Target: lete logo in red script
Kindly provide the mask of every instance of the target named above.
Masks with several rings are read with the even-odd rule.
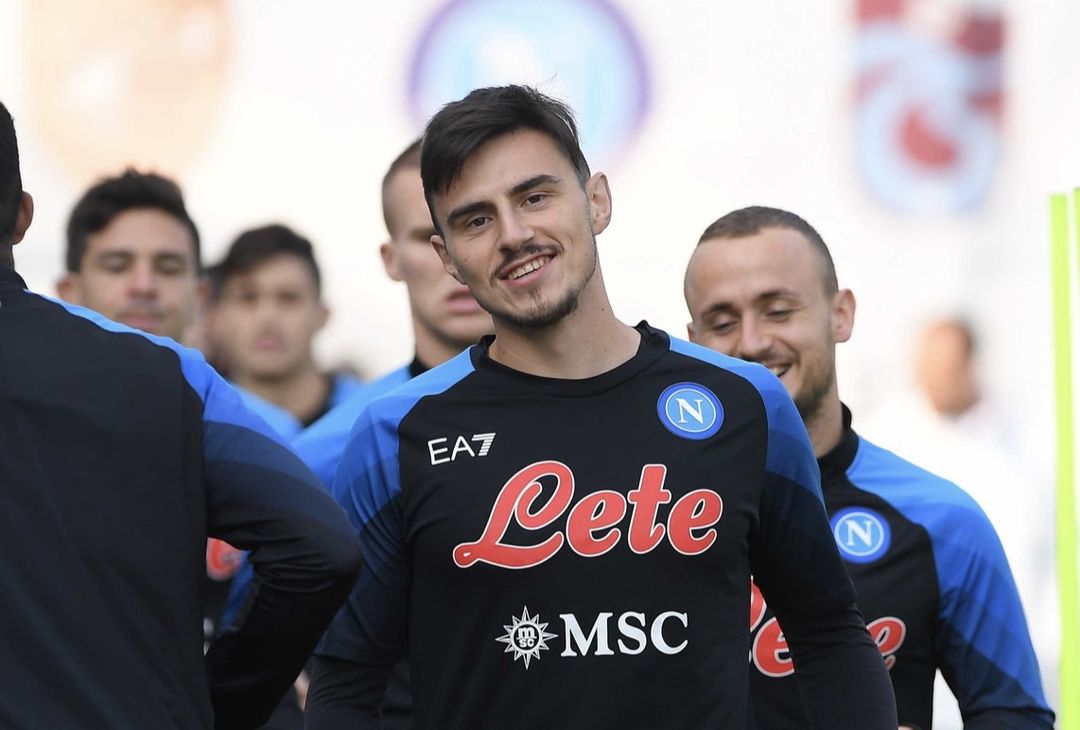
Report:
[[[587,494],[571,507],[575,492],[574,476],[569,466],[557,461],[540,461],[525,467],[509,479],[499,492],[482,535],[477,541],[459,544],[453,551],[453,560],[458,567],[467,568],[478,562],[514,569],[534,567],[553,557],[567,544],[581,557],[598,557],[613,549],[622,538],[621,522],[630,511],[627,544],[635,554],[645,554],[655,549],[666,537],[676,551],[687,556],[699,555],[711,547],[718,535],[714,527],[724,511],[722,498],[712,490],[700,489],[688,492],[671,506],[666,525],[657,521],[659,506],[673,501],[672,493],[664,487],[668,468],[660,463],[643,466],[637,487],[626,494],[610,490],[601,490]],[[512,523],[532,532],[547,527],[563,517],[569,509],[564,528],[533,545],[514,545],[504,542],[507,531]],[[538,504],[543,488],[540,479],[554,479],[555,489],[546,502]]]
[[[761,625],[766,615],[767,605],[757,586],[751,583],[750,629],[752,633],[761,626],[753,640],[750,659],[762,674],[775,678],[788,676],[795,673],[788,646],[778,621],[774,616]],[[895,654],[902,646],[906,637],[906,625],[900,618],[889,616],[871,621],[867,626],[868,631],[878,646],[887,669],[891,669],[896,662]]]

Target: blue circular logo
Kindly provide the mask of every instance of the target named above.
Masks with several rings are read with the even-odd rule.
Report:
[[[839,511],[831,518],[830,523],[836,543],[843,557],[850,562],[863,564],[872,562],[883,556],[891,544],[891,533],[888,522],[876,511],[863,507],[850,507]]]
[[[512,0],[448,0],[436,10],[417,38],[409,70],[408,96],[414,119],[422,127],[443,104],[463,97],[475,88],[510,83],[526,83],[567,102],[577,113],[583,148],[588,158],[598,170],[622,157],[634,142],[650,107],[651,79],[643,45],[628,16],[609,0],[552,0],[527,4]]]
[[[713,436],[720,428],[723,422],[723,408],[716,396],[707,388],[698,384],[685,382],[673,385],[665,389],[660,396],[657,403],[657,410],[661,423],[672,433],[680,437],[695,440],[702,440]]]

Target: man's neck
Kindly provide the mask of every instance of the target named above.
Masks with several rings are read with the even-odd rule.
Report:
[[[8,267],[14,269],[13,246],[6,244],[0,244],[0,264]]]
[[[555,325],[539,330],[517,328],[495,319],[496,338],[489,349],[489,356],[497,362],[519,371],[543,377],[567,379],[583,379],[609,371],[633,357],[640,345],[640,335],[635,329],[621,322],[614,315],[598,272],[597,277],[583,294],[577,309]]]
[[[328,378],[321,374],[311,362],[308,366],[287,377],[271,379],[247,377],[237,374],[233,379],[237,386],[287,411],[300,421],[305,422],[316,415],[326,402],[331,384]]]
[[[415,341],[415,356],[425,368],[433,368],[451,359],[456,356],[473,343],[463,344],[450,342],[442,338],[425,326],[413,316],[413,329]]]
[[[820,458],[835,448],[842,440],[844,428],[843,419],[843,409],[837,393],[836,383],[825,397],[819,410],[804,422],[806,426],[816,458]]]

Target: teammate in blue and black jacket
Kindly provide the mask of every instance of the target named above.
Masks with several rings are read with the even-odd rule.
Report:
[[[691,339],[719,351],[763,364],[778,375],[791,393],[810,434],[821,471],[823,493],[835,540],[857,589],[858,603],[890,671],[901,726],[918,730],[931,728],[935,670],[940,669],[957,699],[967,729],[1003,730],[1052,727],[1054,716],[1044,698],[1037,664],[1017,591],[997,534],[977,504],[956,486],[859,437],[851,428],[851,415],[838,397],[834,345],[850,338],[856,305],[850,290],[839,290],[831,255],[818,233],[799,216],[773,208],[755,207],[734,211],[712,224],[702,235],[686,272],[685,293],[692,320],[688,328]],[[753,641],[750,672],[757,728],[784,730],[810,726],[795,688],[796,671],[780,624],[755,589],[750,619]]]
[[[303,465],[195,351],[110,321],[92,311],[32,294],[14,270],[10,244],[20,241],[32,218],[32,201],[22,190],[13,125],[7,110],[0,104],[0,380],[0,549],[0,579],[5,595],[0,604],[0,652],[5,668],[0,704],[0,727],[26,730],[42,728],[140,730],[151,728],[253,728],[261,725],[302,666],[319,634],[348,592],[358,568],[359,551],[347,519]],[[202,588],[208,534],[250,550],[257,579],[250,610],[203,655]]]

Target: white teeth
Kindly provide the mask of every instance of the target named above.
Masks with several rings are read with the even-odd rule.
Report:
[[[517,279],[527,274],[539,269],[549,261],[551,257],[542,257],[538,259],[535,259],[513,270],[509,275],[509,279]]]
[[[773,374],[779,377],[784,372],[786,368],[782,366],[773,366],[768,368]]]

